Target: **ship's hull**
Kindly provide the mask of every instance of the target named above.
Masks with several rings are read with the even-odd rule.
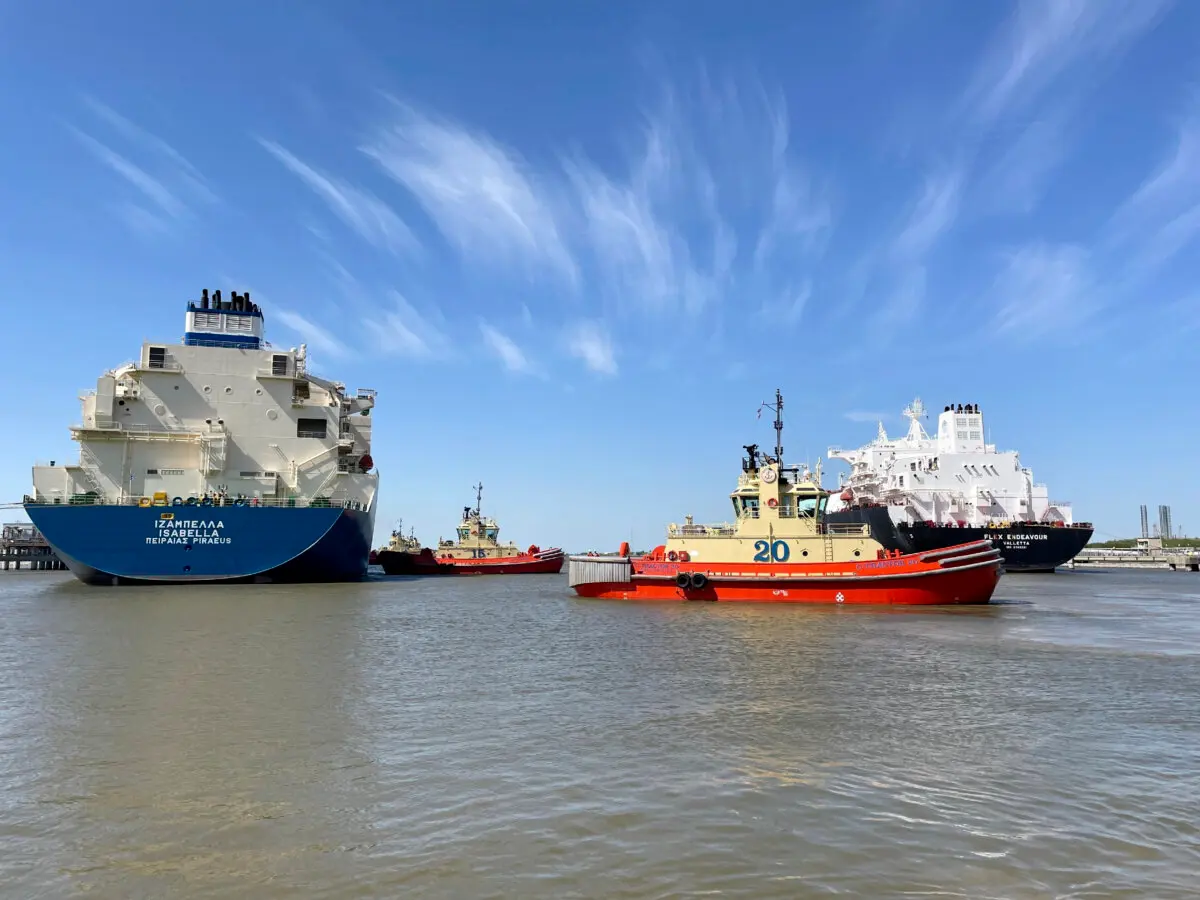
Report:
[[[61,560],[81,581],[92,585],[239,582],[294,583],[356,581],[366,577],[375,511],[333,507],[201,506],[146,507],[97,505],[80,506],[27,504],[25,510]]]
[[[989,603],[1002,573],[998,552],[988,542],[973,542],[927,554],[898,555],[879,560],[841,564],[806,563],[800,564],[692,562],[687,563],[617,557],[571,557],[570,583],[579,596],[604,599],[891,605],[977,605]]]
[[[1076,556],[1092,538],[1094,531],[1090,526],[1057,526],[1019,523],[1004,527],[977,527],[931,526],[925,524],[893,523],[886,505],[843,509],[826,513],[825,521],[832,524],[865,523],[870,526],[872,537],[889,549],[909,553],[918,553],[936,550],[973,540],[990,539],[1000,550],[1006,572],[1050,573]]]
[[[551,550],[532,555],[478,559],[439,559],[427,548],[418,553],[387,550],[378,551],[377,560],[387,575],[470,575],[493,574],[555,574],[561,572],[566,556],[561,550]]]

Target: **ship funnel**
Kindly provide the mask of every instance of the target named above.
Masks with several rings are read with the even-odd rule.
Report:
[[[202,289],[201,302],[201,308],[207,310],[209,307],[209,293],[208,289]]]

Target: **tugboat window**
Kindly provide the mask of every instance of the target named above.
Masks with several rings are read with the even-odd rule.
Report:
[[[325,419],[305,418],[301,418],[297,420],[297,438],[314,438],[323,439],[327,437],[327,423]]]
[[[166,352],[164,347],[149,347],[148,367],[161,369],[165,367],[165,358]]]
[[[797,502],[798,516],[802,518],[807,517],[814,517],[817,507],[817,498],[813,497],[807,498],[798,498]]]

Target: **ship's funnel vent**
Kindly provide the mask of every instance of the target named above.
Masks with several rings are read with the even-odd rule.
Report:
[[[199,303],[188,301],[184,345],[228,347],[243,349],[258,349],[262,347],[264,326],[261,308],[251,301],[249,292],[230,291],[227,299],[222,297],[222,290],[202,289]]]

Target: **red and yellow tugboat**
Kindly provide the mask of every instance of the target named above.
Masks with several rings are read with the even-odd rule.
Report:
[[[730,495],[735,513],[734,523],[718,525],[674,524],[669,525],[667,542],[643,557],[631,557],[626,543],[615,556],[570,556],[569,583],[581,597],[634,600],[692,600],[802,603],[944,605],[989,603],[1002,573],[1000,553],[989,540],[976,540],[928,552],[907,554],[887,549],[871,537],[868,524],[825,524],[824,510],[831,493],[820,488],[820,465],[814,475],[804,467],[782,464],[782,394],[776,390],[775,413],[776,446],[774,456],[759,453],[756,445],[748,445],[736,489]]]
[[[494,518],[481,517],[482,484],[475,485],[477,500],[475,507],[464,507],[463,517],[456,530],[456,539],[439,539],[436,550],[421,547],[415,537],[394,532],[388,547],[377,552],[377,562],[388,575],[413,574],[423,575],[444,574],[554,574],[560,572],[566,559],[565,553],[560,548],[540,549],[536,544],[522,551],[514,543],[499,544],[499,528]]]

